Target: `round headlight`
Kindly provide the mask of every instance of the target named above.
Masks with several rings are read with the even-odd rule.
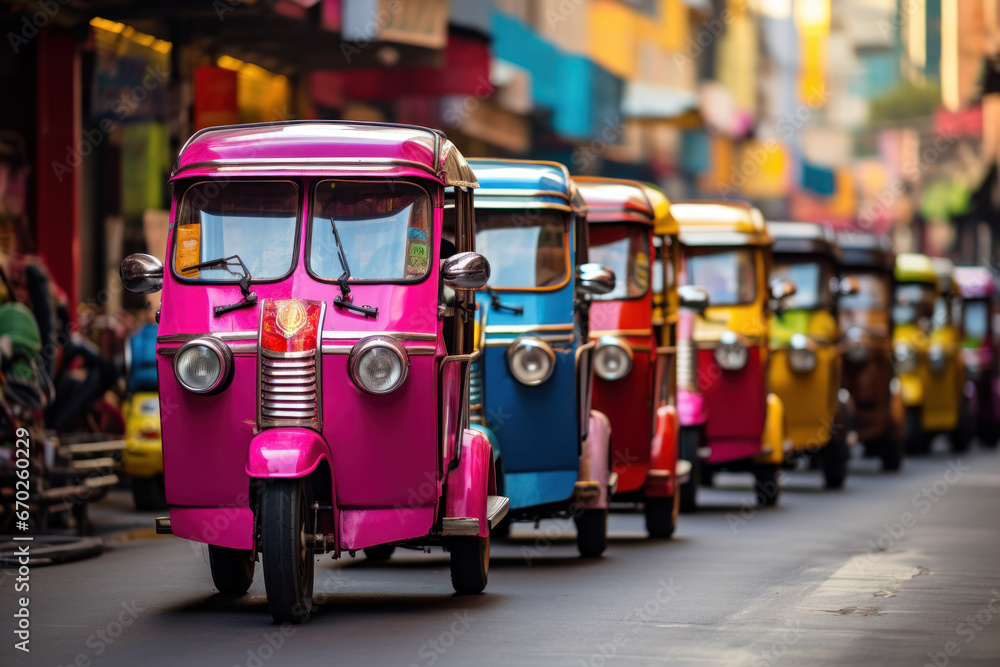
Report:
[[[611,381],[621,379],[630,372],[633,362],[633,354],[629,344],[621,339],[610,337],[603,337],[598,340],[593,360],[594,372],[602,379]]]
[[[939,373],[945,371],[947,359],[943,345],[936,343],[929,348],[928,357],[932,370]]]
[[[719,345],[715,348],[714,355],[715,359],[719,366],[725,370],[734,371],[742,369],[746,364],[748,360],[748,351],[745,345],[741,343],[735,333],[730,331],[727,331],[722,334]]]
[[[227,387],[232,377],[233,369],[232,352],[224,342],[211,338],[202,338],[191,341],[180,348],[175,355],[173,365],[176,379],[185,389],[195,394],[213,394],[221,391]]]
[[[518,381],[526,385],[533,386],[541,384],[550,378],[554,371],[555,363],[555,353],[549,345],[537,338],[520,338],[509,347],[506,355],[510,372]]]
[[[898,373],[911,373],[917,370],[917,351],[913,346],[906,343],[899,343],[894,346],[893,352],[895,361],[896,369]]]
[[[814,351],[809,346],[810,340],[803,334],[797,333],[792,336],[788,353],[788,359],[789,365],[794,372],[804,373],[812,371],[816,366],[817,359]]]
[[[409,365],[408,356],[402,345],[393,337],[373,336],[361,340],[355,345],[350,355],[348,363],[349,374],[354,384],[362,391],[372,394],[387,394],[399,388],[405,380]]]

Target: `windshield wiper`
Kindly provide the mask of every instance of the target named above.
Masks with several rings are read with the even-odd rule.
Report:
[[[524,310],[523,305],[509,305],[502,302],[499,295],[493,288],[487,286],[483,288],[490,299],[492,308],[499,311],[506,310],[519,315],[523,314]]]
[[[258,295],[250,291],[251,274],[239,255],[234,254],[228,257],[218,258],[182,268],[180,272],[184,273],[196,270],[220,266],[233,275],[239,277],[239,285],[243,300],[234,304],[218,306],[214,307],[214,316],[218,317],[231,311],[252,306],[258,302]],[[242,274],[237,273],[229,268],[229,263],[234,260],[241,266]]]
[[[376,318],[378,314],[378,308],[364,305],[356,305],[352,303],[353,298],[348,282],[351,276],[349,265],[344,248],[341,242],[334,218],[330,216],[331,227],[337,247],[338,256],[343,272],[337,280],[342,295],[334,297],[334,306],[362,314],[367,318]]]

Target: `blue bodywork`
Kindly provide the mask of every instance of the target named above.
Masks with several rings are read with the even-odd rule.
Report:
[[[130,394],[139,391],[158,391],[157,380],[156,346],[157,330],[157,325],[149,323],[143,326],[134,333],[126,342],[127,350],[129,357],[127,381],[127,389]]]
[[[551,511],[558,512],[560,503],[571,501],[577,479],[583,431],[578,386],[576,351],[586,340],[586,322],[581,326],[579,313],[575,309],[575,267],[584,260],[576,245],[586,242],[578,232],[585,227],[586,210],[564,166],[552,163],[475,159],[469,161],[481,186],[475,197],[475,210],[508,209],[513,213],[534,208],[564,211],[569,220],[569,279],[563,286],[530,290],[504,289],[494,292],[504,305],[523,307],[523,314],[493,307],[490,296],[482,291],[476,296],[480,308],[485,311],[485,350],[473,366],[471,400],[474,415],[484,422],[498,458],[497,472],[515,518],[532,518],[532,513],[520,510],[555,504]],[[520,383],[508,370],[506,352],[517,336],[533,336],[546,342],[556,354],[555,370],[548,380],[534,387]]]

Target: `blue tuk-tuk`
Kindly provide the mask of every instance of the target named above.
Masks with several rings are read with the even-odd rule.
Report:
[[[606,547],[608,499],[617,484],[610,470],[610,423],[605,416],[591,409],[593,343],[588,338],[589,295],[608,293],[614,287],[614,275],[609,269],[587,262],[588,242],[585,205],[564,165],[547,162],[477,159],[469,161],[481,186],[475,198],[477,251],[489,258],[492,276],[477,298],[482,313],[480,343],[485,351],[472,367],[470,394],[472,421],[488,434],[494,446],[499,492],[510,498],[510,520],[532,521],[552,517],[572,517],[576,523],[578,551],[585,557],[599,556]],[[506,521],[499,530],[510,530]]]

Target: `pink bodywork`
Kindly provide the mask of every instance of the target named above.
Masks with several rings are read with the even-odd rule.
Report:
[[[446,353],[441,322],[437,317],[439,266],[432,260],[428,277],[417,284],[352,284],[354,302],[379,308],[376,320],[333,307],[332,301],[341,292],[335,284],[318,282],[308,274],[304,265],[310,197],[303,197],[297,253],[292,274],[283,281],[251,285],[259,304],[214,318],[213,307],[241,300],[238,285],[185,284],[174,277],[169,250],[164,278],[159,336],[241,333],[240,339],[228,341],[235,350],[235,373],[230,387],[215,396],[193,395],[178,385],[166,349],[177,349],[181,342],[158,341],[158,365],[166,493],[174,534],[191,540],[246,549],[253,543],[253,518],[249,503],[250,478],[304,477],[325,462],[334,492],[334,525],[338,527],[338,551],[427,536],[441,507],[479,519],[488,532],[485,495],[492,492],[492,457],[488,441],[473,430],[461,433],[462,461],[455,470],[448,470],[459,429],[460,363],[441,364]],[[439,247],[442,230],[440,165],[432,165],[434,153],[425,133],[400,129],[401,141],[386,140],[386,135],[358,129],[356,141],[323,142],[295,125],[240,130],[195,141],[186,150],[172,180],[175,187],[187,179],[230,178],[220,167],[203,164],[221,160],[262,164],[238,176],[297,178],[308,193],[311,178],[371,178],[370,164],[386,160],[403,160],[427,166],[379,166],[377,176],[394,180],[417,179],[431,194],[435,206],[433,248]],[[338,350],[321,354],[322,430],[284,427],[256,432],[257,390],[256,339],[260,310],[265,300],[293,298],[326,302],[322,343]],[[348,378],[346,350],[364,336],[396,332],[423,335],[427,341],[401,341],[411,351],[409,375],[401,388],[382,397],[363,393]],[[304,169],[298,174],[269,164],[288,158],[351,159],[318,172]],[[440,400],[447,404],[444,433],[439,433]],[[173,248],[174,224],[168,235],[168,248]],[[446,481],[449,495],[442,503]]]
[[[597,410],[591,410],[589,422],[588,436],[583,444],[580,459],[580,469],[578,479],[595,481],[599,482],[599,497],[588,501],[578,500],[577,505],[582,509],[603,509],[608,507],[608,486],[610,471],[608,466],[611,431],[611,424],[607,416]]]

